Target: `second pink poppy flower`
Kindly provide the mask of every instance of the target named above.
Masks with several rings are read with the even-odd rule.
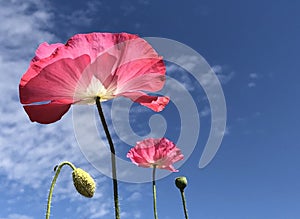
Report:
[[[184,155],[182,154],[180,149],[171,141],[166,138],[149,138],[137,143],[136,146],[130,149],[130,150],[127,154],[127,156],[132,162],[141,167],[150,168],[154,168],[152,167],[169,170],[173,172],[177,172],[173,165],[174,163],[184,159]]]

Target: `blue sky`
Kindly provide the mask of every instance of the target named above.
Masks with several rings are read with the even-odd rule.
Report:
[[[174,173],[158,181],[158,213],[160,218],[183,218],[183,213],[180,203],[180,196],[173,182],[177,176],[186,175],[190,183],[186,190],[187,204],[190,218],[223,219],[292,219],[300,217],[300,211],[297,205],[300,200],[299,171],[300,163],[299,156],[300,150],[298,141],[299,131],[299,79],[300,21],[298,13],[300,5],[298,1],[279,1],[192,0],[185,3],[173,0],[159,1],[140,0],[134,1],[61,1],[31,0],[27,1],[1,0],[0,17],[1,22],[0,29],[1,110],[0,151],[0,219],[32,219],[44,217],[48,190],[54,173],[52,168],[61,161],[69,160],[79,167],[86,169],[94,176],[97,183],[97,192],[93,199],[84,198],[75,193],[70,176],[71,170],[66,167],[62,171],[55,188],[52,209],[52,218],[69,218],[86,219],[113,218],[111,179],[102,174],[88,162],[82,153],[75,138],[71,111],[60,121],[50,125],[40,125],[29,121],[18,99],[18,86],[21,76],[25,72],[37,46],[44,41],[51,43],[64,42],[76,33],[101,32],[124,32],[136,33],[143,37],[160,37],[172,39],[187,45],[203,56],[217,74],[221,82],[227,105],[227,124],[226,133],[220,148],[212,162],[203,169],[198,168],[198,163],[209,134],[211,117],[208,103],[203,90],[185,71],[173,68],[169,62],[167,75],[180,81],[191,92],[200,115],[201,127],[199,138],[194,151],[179,169],[179,173]],[[119,183],[122,218],[152,218],[151,183]],[[148,121],[153,112],[143,109],[135,104],[131,111],[132,127],[138,134],[142,128],[145,134],[150,131]],[[171,103],[161,114],[168,125],[166,136],[176,142],[179,134],[175,127],[180,125],[179,114]],[[131,146],[122,143],[114,134],[114,139],[117,143],[117,151],[122,157]],[[111,103],[106,103],[105,111],[109,118]]]

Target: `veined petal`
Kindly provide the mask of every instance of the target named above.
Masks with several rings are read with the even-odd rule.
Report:
[[[46,58],[53,54],[56,49],[65,45],[61,43],[51,44],[50,45],[46,42],[45,42],[41,44],[40,44],[38,48],[35,53],[36,55],[32,60],[32,64],[37,61],[41,59]]]
[[[132,101],[140,103],[140,104],[149,108],[156,112],[158,112],[162,111],[169,102],[169,97],[161,96],[163,97],[155,96],[150,96],[143,92],[125,92],[127,93],[122,93],[117,96],[122,96],[130,98]]]
[[[96,60],[92,63],[85,69],[79,82],[80,83],[80,87],[88,87],[89,80],[86,80],[86,77],[91,78],[89,77],[93,76],[99,80],[104,87],[108,89],[110,87],[117,86],[117,82],[116,78],[114,81],[114,75],[115,67],[113,66],[117,65],[117,57],[113,56],[108,53],[102,53],[102,54],[98,56]]]
[[[151,109],[156,112],[158,112],[162,111],[169,102],[169,97],[162,96],[164,97],[150,96],[146,95],[146,96],[141,97],[135,100],[135,102],[137,102],[144,106],[145,106]]]
[[[90,56],[90,62],[94,62],[97,57],[102,53],[106,51],[110,48],[125,41],[128,41],[139,37],[137,35],[125,33],[90,33],[88,34],[77,34],[70,38],[65,45],[58,43],[54,44],[42,43],[38,48],[36,52],[36,56],[32,59],[31,65],[34,64],[36,68],[42,69],[51,64],[62,59],[68,58],[75,59],[81,56],[86,55]]]
[[[19,88],[20,96],[20,101],[24,104],[28,104],[45,101],[56,101],[69,99],[70,104],[73,100],[74,92],[80,77],[83,71],[90,62],[90,56],[84,55],[74,59],[68,58],[62,59],[51,64],[42,69],[34,65],[30,67],[28,71],[24,74],[21,80]]]
[[[123,84],[123,86],[117,88],[116,93],[116,94],[124,92],[144,91],[148,91],[152,92],[160,90],[164,86],[165,80],[165,76],[161,74],[157,73],[153,73],[149,74],[138,76],[129,81],[128,82]]]
[[[127,63],[122,65],[118,68],[116,73],[119,77],[118,78],[118,86],[122,88],[121,89],[133,80],[145,76],[152,77],[147,75],[149,74],[151,75],[156,74],[159,79],[159,75],[163,77],[160,78],[163,79],[160,84],[164,84],[165,80],[165,76],[166,68],[162,59],[160,59],[162,58],[157,56],[156,58],[148,58],[133,60]],[[150,84],[154,83],[150,79],[148,82]],[[161,90],[162,86],[156,90],[152,90],[154,91]]]
[[[123,42],[138,38],[138,36],[133,34],[123,33],[91,33],[87,34],[77,34],[70,38],[63,49],[61,50],[63,50],[67,49],[71,54],[76,56],[80,55],[87,54],[91,57],[91,62],[94,62],[98,56],[102,53],[115,50],[116,49],[111,49],[118,45],[122,44]],[[59,48],[57,52],[57,54],[61,52]],[[116,54],[112,54],[113,56],[118,57]]]
[[[151,46],[151,45],[141,38],[133,38],[119,43],[103,51],[102,54],[105,53],[110,55],[114,57],[117,61],[109,73],[113,76],[117,76],[118,82],[118,86],[121,86],[128,81],[138,76],[143,75],[150,73],[156,73],[165,74],[166,69],[161,57],[156,52]],[[98,76],[103,77],[102,74]],[[100,77],[99,79],[103,81]]]
[[[67,104],[55,102],[52,102],[48,104],[36,105],[30,105],[24,106],[24,108],[29,117],[32,122],[38,122],[42,124],[47,124],[55,122],[61,119],[61,118],[69,109],[71,105],[72,104]]]

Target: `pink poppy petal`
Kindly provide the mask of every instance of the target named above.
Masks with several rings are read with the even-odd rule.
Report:
[[[178,172],[177,168],[176,170],[175,167],[172,165],[167,165],[169,166],[165,166],[161,169],[165,169],[168,170],[172,172]]]
[[[179,153],[174,154],[173,152],[171,153],[167,153],[169,154],[165,155],[163,160],[159,162],[162,165],[158,168],[163,168],[163,169],[167,168],[172,171],[175,172],[177,172],[173,165],[172,164],[179,161],[183,159],[184,157],[181,153],[181,152],[178,148]]]
[[[104,53],[100,55],[99,55],[95,61],[84,70],[86,71],[82,74],[89,74],[93,75],[98,79],[99,79],[105,88],[116,86],[117,82],[117,80],[114,81],[114,76],[113,71],[114,73],[114,67],[117,63],[117,61],[118,61],[116,57],[111,55],[108,53]]]
[[[38,122],[43,124],[47,124],[55,122],[61,119],[61,118],[69,109],[71,105],[71,104],[51,103],[47,104],[37,105],[32,105],[24,106],[24,108],[29,117],[32,122]]]
[[[118,83],[118,88],[116,92],[120,93],[124,92],[137,91],[142,91],[144,90],[152,92],[156,91],[161,90],[164,85],[165,81],[165,76],[159,73],[148,73],[150,74],[141,75],[134,78],[129,81],[128,81],[122,85],[119,85]]]
[[[156,91],[161,89],[165,80],[164,76],[166,69],[163,60],[146,41],[140,38],[136,38],[117,44],[106,50],[97,57],[93,63],[94,68],[99,68],[94,70],[94,74],[102,83],[108,89],[114,86],[118,86],[120,88],[118,92],[122,92],[125,90],[139,90],[137,89],[152,91]],[[156,73],[157,80],[152,80],[156,76],[150,76],[147,82],[149,89],[144,84],[139,87],[141,88],[134,88],[138,83],[134,81],[140,81],[142,77],[147,74],[151,74]]]
[[[130,39],[120,43],[116,44],[112,47],[104,51],[104,53],[107,53],[113,56],[118,60],[118,64],[114,66],[116,68],[112,69],[111,75],[116,74],[118,78],[118,85],[122,86],[126,82],[135,77],[149,73],[156,73],[165,74],[166,69],[162,59],[151,46],[148,42],[141,38],[136,38],[134,39]]]
[[[20,99],[22,104],[28,104],[37,102],[59,100],[67,99],[72,103],[75,89],[83,71],[90,62],[89,56],[85,55],[79,57],[75,59],[65,58],[53,63],[42,69],[36,68],[33,64],[29,69],[23,76],[21,80],[19,88],[20,94]]]
[[[123,96],[131,99],[131,100],[149,108],[156,112],[158,112],[162,111],[169,102],[169,97],[161,96],[163,97],[154,96],[150,96],[142,92],[127,92],[125,93],[120,94],[117,96]]]
[[[137,78],[142,78],[143,76],[154,77],[156,73],[158,79],[161,79],[161,84],[164,84],[165,80],[165,76],[166,68],[162,59],[160,59],[162,58],[157,56],[156,58],[149,58],[133,60],[123,65],[119,65],[119,66],[116,73],[119,77],[118,78],[118,86],[122,88],[127,86],[128,82],[129,83],[135,84],[134,83],[130,81],[134,81]],[[161,86],[148,91],[155,91],[159,90],[163,87]],[[149,84],[153,84],[153,83],[150,79],[148,82]],[[150,74],[150,76],[147,75]],[[157,83],[156,80],[155,83]]]
[[[42,43],[36,51],[36,55],[33,59],[31,63],[35,65],[36,67],[41,69],[52,63],[53,63],[61,59],[68,58],[74,59],[80,56],[85,55],[89,55],[92,63],[100,54],[119,43],[137,38],[139,37],[133,34],[123,33],[90,33],[88,34],[77,34],[70,38],[65,45],[59,43],[53,44]]]
[[[40,44],[37,50],[36,51],[36,56],[32,59],[32,63],[37,61],[41,59],[49,57],[57,48],[64,46],[65,45],[61,43],[51,44],[50,45],[46,42],[45,42],[41,44]]]
[[[174,143],[165,138],[153,139],[155,138],[149,138],[137,143],[136,146],[130,149],[131,150],[127,153],[127,157],[131,159],[132,162],[141,167],[153,167],[155,164],[157,168],[169,170],[173,172],[179,171],[174,168],[173,163],[183,159],[183,155],[181,153],[180,149],[176,147]]]
[[[94,62],[97,57],[102,53],[109,50],[109,51],[113,51],[115,46],[124,42],[127,41],[138,38],[138,36],[133,34],[123,33],[91,33],[87,34],[77,34],[70,38],[66,44],[65,48],[62,50],[69,50],[70,53],[76,56],[85,54],[89,54],[91,58],[91,62]],[[58,50],[58,53],[60,53],[60,50]],[[115,57],[115,54],[111,54],[114,55]]]

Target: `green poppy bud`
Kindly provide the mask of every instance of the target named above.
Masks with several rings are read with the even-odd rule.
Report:
[[[178,188],[182,191],[184,190],[187,185],[187,178],[183,176],[179,177],[178,176],[175,180],[175,183],[177,187]]]
[[[76,168],[72,173],[73,178],[73,182],[76,189],[80,194],[88,198],[90,198],[94,196],[96,185],[94,179],[86,172],[80,168]]]

